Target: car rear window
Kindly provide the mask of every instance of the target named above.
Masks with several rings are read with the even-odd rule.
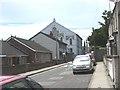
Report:
[[[26,82],[24,79],[18,79],[20,80],[16,80],[11,82],[4,85],[3,88],[29,88],[29,90],[31,90],[31,88]]]
[[[90,57],[88,56],[78,56],[80,57],[76,57],[75,60],[76,61],[89,61],[90,59]]]

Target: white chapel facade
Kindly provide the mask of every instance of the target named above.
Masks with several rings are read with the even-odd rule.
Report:
[[[69,53],[73,53],[74,55],[75,56],[81,54],[82,54],[82,39],[79,35],[74,32],[70,30],[58,23],[57,23],[55,19],[54,19],[52,23],[51,23],[42,30],[40,31],[49,35],[51,35],[55,37],[55,38],[67,44],[67,52]]]
[[[54,22],[52,22],[42,30],[40,32],[44,33],[51,36],[52,36],[56,38],[57,41],[57,39],[67,44],[67,53],[73,53],[74,56],[82,54],[82,39],[79,35],[72,31],[68,29],[62,25],[56,22],[55,18],[53,21]],[[40,42],[37,37],[37,40],[36,37],[34,37],[31,39],[40,44]],[[38,37],[40,34],[36,34],[38,35],[34,35]]]

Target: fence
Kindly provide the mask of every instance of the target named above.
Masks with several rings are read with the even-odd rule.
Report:
[[[106,69],[108,73],[109,77],[110,76],[113,83],[114,88],[120,88],[120,70],[119,72],[120,68],[120,61],[118,55],[112,55],[110,56],[106,55],[103,57],[103,61],[106,67]]]
[[[22,73],[30,71],[39,69],[51,66],[58,64],[64,63],[64,61],[62,60],[56,60],[58,61],[53,60],[48,62],[42,63],[38,62],[34,63],[29,63],[20,65],[10,66],[4,66],[0,67],[1,68],[2,68],[1,76],[2,75],[10,75]]]

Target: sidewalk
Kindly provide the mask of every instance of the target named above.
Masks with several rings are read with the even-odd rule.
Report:
[[[88,88],[113,88],[112,83],[112,81],[111,81],[109,76],[108,75],[106,71],[106,69],[103,63],[104,62],[97,62],[97,63],[96,67],[95,72],[94,72],[92,77]]]
[[[37,70],[27,72],[19,74],[21,75],[25,75],[29,76],[42,72],[50,70],[55,68],[60,67],[68,63],[65,63],[61,64],[49,67],[44,68]]]

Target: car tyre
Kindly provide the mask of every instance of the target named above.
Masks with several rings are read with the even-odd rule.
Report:
[[[75,74],[77,73],[73,71],[74,76]]]
[[[93,73],[95,71],[94,67],[90,72],[91,73]]]

